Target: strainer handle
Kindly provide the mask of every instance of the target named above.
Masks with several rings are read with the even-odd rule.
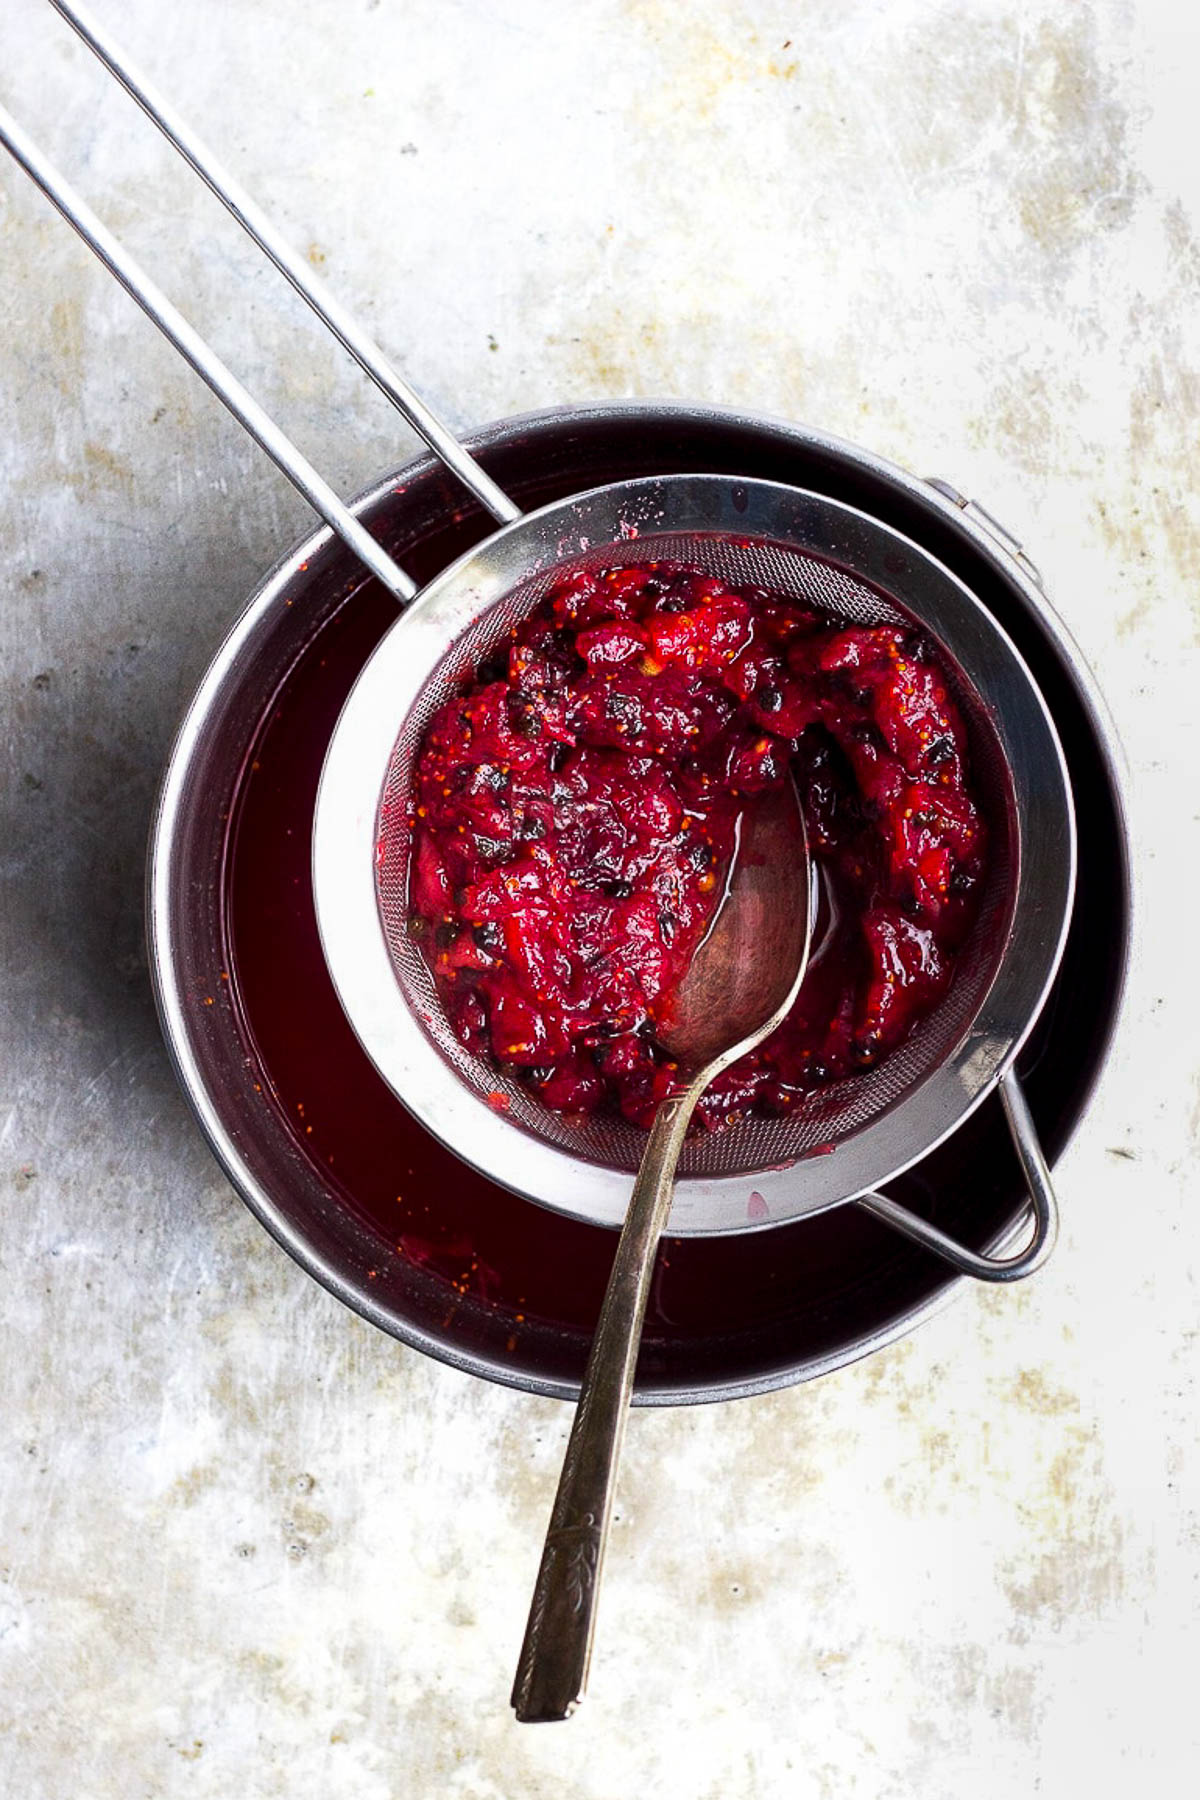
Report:
[[[567,1719],[584,1695],[595,1627],[596,1604],[639,1345],[657,1247],[669,1214],[676,1166],[697,1100],[711,1074],[711,1069],[684,1094],[662,1103],[651,1130],[618,1245],[585,1373],[535,1585],[512,1693],[512,1706],[522,1723]]]
[[[1011,1068],[999,1082],[999,1096],[1025,1178],[1031,1206],[1033,1234],[1025,1250],[1008,1257],[995,1257],[973,1251],[888,1196],[872,1192],[857,1197],[857,1204],[907,1237],[931,1250],[963,1274],[991,1282],[1014,1282],[1034,1272],[1044,1264],[1054,1248],[1058,1227],[1058,1210],[1049,1172],[1035,1125],[1015,1072]]]

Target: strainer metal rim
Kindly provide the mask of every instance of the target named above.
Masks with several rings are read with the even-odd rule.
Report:
[[[433,580],[378,643],[346,701],[327,750],[313,821],[313,888],[323,953],[342,1006],[363,1047],[397,1096],[430,1131],[482,1174],[544,1205],[599,1224],[618,1225],[631,1191],[629,1174],[581,1160],[522,1131],[454,1075],[410,1008],[395,976],[378,913],[374,860],[378,799],[399,728],[429,677],[471,621],[537,570],[626,535],[632,520],[643,535],[661,531],[716,532],[797,544],[890,594],[925,623],[980,691],[1008,762],[1020,824],[1017,890],[1008,940],[977,1015],[952,1054],[899,1100],[827,1155],[750,1175],[686,1177],[680,1181],[668,1229],[672,1235],[714,1235],[776,1226],[851,1199],[899,1174],[943,1140],[985,1099],[1011,1064],[1032,1028],[1057,969],[1069,921],[1075,874],[1074,816],[1065,759],[1043,698],[1013,643],[963,582],[913,541],[856,508],[783,484],[716,475],[658,477],[593,489],[525,516],[465,554]],[[521,1178],[511,1175],[517,1147]]]

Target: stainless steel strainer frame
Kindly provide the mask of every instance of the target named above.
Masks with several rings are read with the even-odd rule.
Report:
[[[376,647],[344,708],[326,758],[314,824],[314,890],[325,957],[347,1016],[385,1080],[426,1126],[484,1174],[544,1204],[597,1223],[619,1225],[628,1202],[629,1174],[586,1163],[525,1133],[455,1077],[400,993],[381,925],[374,881],[378,798],[400,726],[434,670],[474,620],[535,574],[603,544],[663,532],[717,533],[793,546],[842,567],[914,613],[978,690],[1007,760],[1018,827],[1019,861],[1011,927],[984,1002],[953,1052],[914,1089],[831,1154],[750,1175],[682,1179],[668,1229],[672,1235],[706,1235],[765,1228],[856,1198],[969,1273],[1003,1279],[1029,1272],[1048,1252],[1053,1233],[1053,1203],[1044,1161],[1028,1124],[1012,1065],[1036,1018],[1057,967],[1069,920],[1075,865],[1073,809],[1062,748],[1037,686],[1008,638],[964,585],[918,545],[854,508],[785,486],[715,475],[661,478],[592,491],[530,514],[458,560],[432,582]],[[1035,1239],[1023,1256],[1000,1263],[964,1251],[874,1189],[913,1164],[953,1130],[1000,1083],[1035,1207]],[[747,1216],[751,1189],[760,1200]]]

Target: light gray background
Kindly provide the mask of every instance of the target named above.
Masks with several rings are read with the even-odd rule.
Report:
[[[1050,1269],[1018,1292],[973,1293],[907,1343],[815,1386],[721,1408],[634,1417],[590,1701],[570,1726],[532,1731],[511,1722],[506,1695],[569,1412],[461,1377],[396,1346],[338,1307],[269,1242],[218,1175],[171,1082],[152,1015],[140,938],[140,864],[151,792],[180,706],[248,589],[308,520],[300,503],[13,168],[0,166],[0,579],[5,621],[3,1195],[0,1378],[0,1790],[23,1800],[213,1797],[737,1800],[1191,1794],[1197,1745],[1196,1169],[1200,1100],[1195,933],[1200,213],[1195,9],[1181,0],[793,0],[792,5],[540,0],[97,0],[123,37],[419,382],[463,426],[560,400],[655,393],[754,406],[836,432],[975,493],[1027,541],[1113,705],[1133,765],[1143,928],[1120,1050],[1060,1176],[1066,1233]],[[4,0],[0,92],[346,492],[408,455],[413,443],[40,0]]]

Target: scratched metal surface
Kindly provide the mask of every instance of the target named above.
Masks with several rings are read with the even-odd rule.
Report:
[[[0,579],[5,629],[0,1455],[0,1791],[20,1797],[436,1796],[945,1797],[1189,1792],[1197,1748],[1196,1162],[1200,1120],[1194,931],[1200,515],[1195,475],[1200,386],[1200,171],[1193,145],[1198,30],[1177,0],[798,0],[486,5],[480,0],[97,0],[354,306],[460,424],[578,397],[656,393],[751,405],[825,427],[977,494],[1029,542],[1114,707],[1133,766],[1144,922],[1123,1036],[1096,1106],[1060,1171],[1066,1233],[1050,1270],[1020,1292],[974,1293],[900,1347],[815,1385],[724,1408],[634,1417],[590,1702],[563,1730],[520,1730],[504,1703],[568,1416],[564,1408],[470,1381],[396,1346],[341,1309],[270,1244],[218,1175],[177,1097],[156,1033],[140,942],[140,863],[152,789],[177,711],[246,590],[307,520],[301,505],[15,172],[0,167]],[[0,91],[347,491],[407,454],[412,443],[38,0],[8,0],[0,25]]]

